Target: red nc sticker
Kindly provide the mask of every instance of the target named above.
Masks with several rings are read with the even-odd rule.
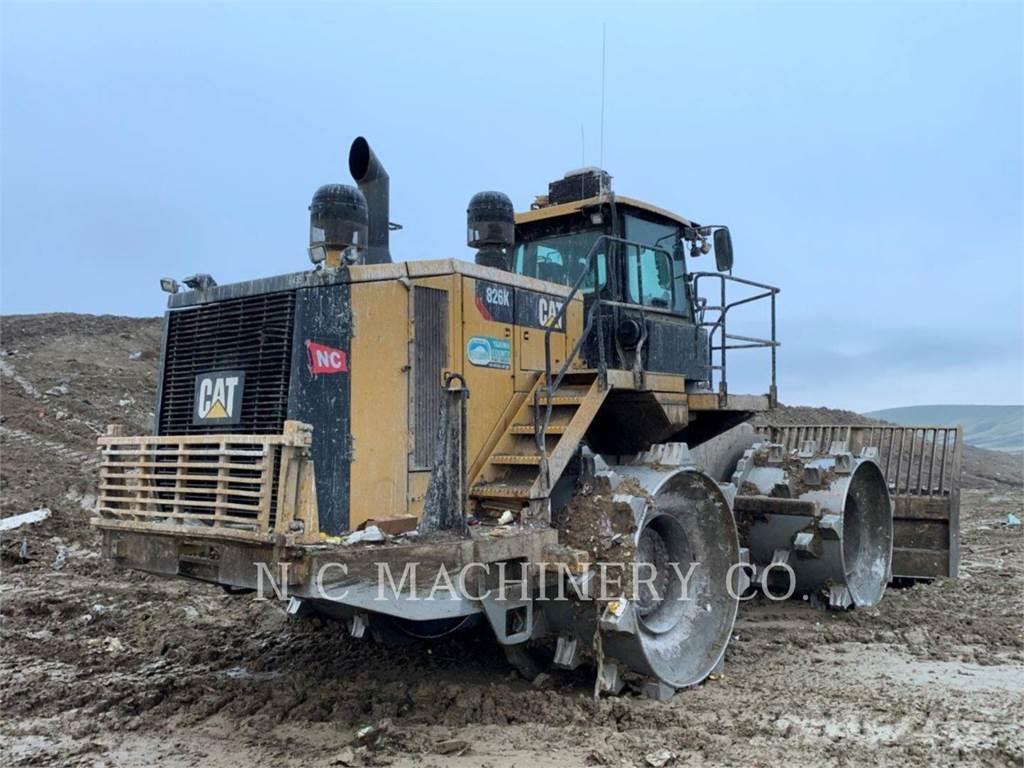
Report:
[[[349,371],[346,351],[322,344],[306,340],[305,344],[307,351],[307,362],[309,370],[312,375],[325,374],[335,374]]]

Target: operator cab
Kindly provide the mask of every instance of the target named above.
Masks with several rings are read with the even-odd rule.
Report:
[[[516,215],[515,244],[510,262],[513,272],[570,287],[580,281],[580,290],[587,296],[599,291],[601,298],[691,319],[696,311],[685,258],[706,254],[712,249],[708,239],[712,230],[668,211],[631,199],[611,195],[609,174],[593,167],[571,172],[549,186],[549,194],[538,198],[529,211]],[[718,260],[728,254],[731,269],[731,245],[726,228],[717,228],[714,237]],[[588,272],[588,258],[594,248],[594,263]]]

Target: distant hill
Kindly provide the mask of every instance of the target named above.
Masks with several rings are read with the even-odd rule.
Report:
[[[961,425],[964,429],[964,443],[975,447],[1008,452],[1024,451],[1024,405],[930,405],[887,409],[870,412],[866,416],[902,425],[922,424]]]

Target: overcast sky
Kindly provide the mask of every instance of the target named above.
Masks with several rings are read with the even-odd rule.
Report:
[[[704,222],[730,224],[737,255],[735,274],[779,284],[780,396],[783,402],[869,409],[915,404],[1023,402],[1024,262],[1022,111],[1024,21],[1020,4],[636,5],[373,5],[22,4],[1,3],[2,313],[64,311],[154,316],[164,308],[158,278],[210,271],[221,283],[306,269],[307,205],[317,185],[347,181],[347,146],[356,135],[366,134],[392,177],[392,218],[405,226],[391,239],[397,259],[472,257],[464,242],[465,204],[478,189],[505,190],[522,209],[568,168],[600,162],[601,24],[607,25],[607,68],[603,158],[618,193],[641,198]],[[735,362],[731,391],[764,391],[767,370]]]

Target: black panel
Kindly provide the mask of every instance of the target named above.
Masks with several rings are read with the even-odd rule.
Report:
[[[350,464],[352,456],[350,405],[351,398],[350,368],[359,362],[351,359],[352,318],[349,297],[349,285],[344,284],[298,290],[294,320],[294,342],[291,360],[292,379],[287,412],[288,418],[313,425],[311,454],[314,462],[320,530],[333,536],[348,530],[349,523]],[[308,342],[313,345],[312,350],[318,350],[341,363],[327,367],[312,357]]]
[[[581,169],[578,173],[550,183],[548,193],[549,203],[553,205],[569,202],[578,201],[595,197],[610,189],[611,178],[605,171],[597,169],[587,170]]]
[[[486,320],[501,323],[511,324],[515,323],[514,300],[514,289],[510,286],[477,279],[475,283],[475,305],[481,316]]]
[[[414,438],[413,469],[432,469],[435,447],[438,432],[441,401],[441,371],[447,366],[448,352],[448,294],[445,290],[416,286],[413,294],[414,330],[415,336],[413,360],[414,364],[413,420]],[[478,300],[480,294],[478,281]]]
[[[705,330],[683,320],[656,315],[647,315],[648,338],[646,342],[645,369],[651,372],[683,374],[690,381],[709,381],[707,334]]]
[[[294,291],[252,296],[168,312],[157,422],[159,435],[224,433],[225,425],[216,423],[193,423],[196,377],[200,374],[223,370],[244,371],[244,387],[239,418],[229,431],[240,434],[277,434],[282,431],[289,394],[295,299]]]
[[[643,367],[648,372],[681,374],[691,381],[710,381],[709,351],[706,330],[696,326],[686,318],[646,312],[647,339],[644,344]],[[632,352],[625,350],[627,359],[620,359],[615,342],[615,333],[624,319],[631,318],[641,320],[640,312],[631,308],[619,308],[614,311],[606,307],[604,313],[605,362],[609,368],[632,369]],[[587,365],[594,368],[598,367],[599,353],[596,326],[584,342],[582,354]],[[593,299],[588,296],[585,300],[585,311],[589,311]]]
[[[545,329],[552,327],[557,332],[564,332],[565,315],[558,315],[565,303],[565,298],[519,288],[516,287],[514,300],[515,308],[515,325]],[[557,325],[551,325],[557,316],[558,320]]]
[[[475,307],[482,317],[488,321],[542,329],[549,328],[564,305],[566,299],[558,296],[477,279],[475,285]],[[564,332],[564,314],[553,328],[558,332]]]

